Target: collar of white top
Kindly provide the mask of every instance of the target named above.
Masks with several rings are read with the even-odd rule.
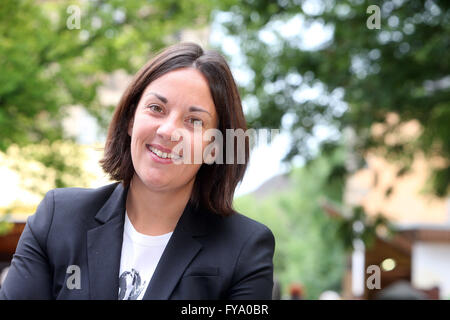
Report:
[[[143,234],[137,231],[132,224],[130,220],[126,211],[125,212],[125,219],[124,228],[125,234],[127,234],[133,241],[143,245],[150,246],[161,245],[167,243],[171,236],[173,231],[165,234],[154,236]]]

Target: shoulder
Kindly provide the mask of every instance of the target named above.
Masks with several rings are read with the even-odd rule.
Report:
[[[273,251],[275,244],[275,239],[273,234],[269,227],[262,223],[248,217],[240,213],[236,213],[236,214],[228,218],[231,227],[239,232],[244,240],[244,245],[250,248],[252,243],[258,247],[263,246],[269,248]]]
[[[273,260],[275,248],[275,239],[270,229],[262,223],[248,217],[241,213],[237,213],[231,216],[216,218],[216,224],[211,231],[205,246],[209,245],[208,251],[213,258],[209,260],[214,262],[214,264],[218,264],[223,272],[225,281],[229,284],[225,294],[227,299],[270,299],[272,291],[273,281]]]
[[[226,225],[231,229],[248,234],[259,233],[271,233],[271,230],[264,224],[260,222],[250,218],[241,213],[237,213],[228,217],[224,217],[223,220],[224,224]]]
[[[80,201],[85,202],[97,202],[104,203],[109,197],[112,193],[116,187],[118,183],[113,183],[97,188],[59,188],[51,190],[47,193],[53,193],[53,197],[56,202],[72,203],[74,204]]]
[[[103,205],[113,191],[117,184],[112,184],[96,189],[70,188],[59,188],[48,191],[43,199],[39,204],[34,214],[28,218],[26,226],[33,236],[44,249],[46,245],[48,237],[52,234],[51,230],[57,230],[57,234],[60,240],[60,234],[68,235],[79,232],[82,228],[90,225],[96,213]]]
[[[99,210],[109,198],[115,189],[118,183],[115,183],[97,188],[60,188],[51,190],[53,195],[55,210],[59,211],[70,212],[75,209],[80,212],[87,211],[91,212],[92,211]]]
[[[92,217],[101,208],[111,195],[118,183],[114,183],[98,188],[59,188],[48,191],[39,205],[37,210],[34,215],[30,216],[28,220],[30,224],[45,224],[55,222],[55,220],[59,220],[69,222],[72,220],[84,220],[88,217]]]
[[[272,232],[269,227],[262,223],[246,216],[242,213],[238,212],[230,216],[219,216],[219,215],[208,212],[204,215],[209,216],[205,219],[209,235],[216,237],[220,237],[222,240],[227,239],[229,243],[234,245],[243,244],[251,240],[265,239],[269,242],[274,242],[274,237]]]

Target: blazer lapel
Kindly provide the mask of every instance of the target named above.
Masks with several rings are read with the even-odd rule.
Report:
[[[125,203],[127,190],[119,183],[109,198],[97,214],[95,218],[101,225],[87,232],[87,248],[88,258],[89,280],[91,299],[118,300],[120,262],[123,234]]]
[[[179,280],[187,267],[201,249],[203,245],[194,237],[204,234],[205,229],[201,228],[201,221],[196,221],[196,211],[191,207],[190,203],[188,203],[161,257],[143,298],[149,300],[165,300],[169,299]]]
[[[87,232],[87,242],[89,281],[91,299],[118,300],[120,263],[123,237],[125,205],[128,188],[123,188],[122,184],[117,184],[113,192],[102,208],[98,212],[95,218],[100,224]],[[195,209],[188,202],[165,249],[144,295],[143,299],[160,300],[168,300],[185,270],[201,249],[203,245],[195,238],[207,234],[207,219],[204,213]]]

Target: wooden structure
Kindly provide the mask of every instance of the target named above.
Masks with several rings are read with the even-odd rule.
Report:
[[[17,246],[20,237],[25,227],[25,221],[21,221],[19,222],[13,222],[13,228],[7,234],[0,236],[0,272],[9,265]]]

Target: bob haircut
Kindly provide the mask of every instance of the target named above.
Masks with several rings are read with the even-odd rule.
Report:
[[[141,68],[135,76],[124,93],[116,109],[109,127],[104,150],[104,157],[100,160],[100,164],[104,171],[109,174],[112,179],[121,182],[125,188],[129,187],[132,178],[135,172],[131,156],[131,138],[128,134],[128,124],[133,119],[136,108],[143,92],[150,83],[168,72],[183,68],[194,68],[201,72],[207,79],[219,121],[218,127],[223,137],[223,146],[222,151],[223,159],[227,159],[226,149],[227,141],[226,129],[241,129],[246,131],[247,127],[238,90],[226,60],[218,53],[214,51],[204,51],[199,45],[192,43],[180,43],[169,47],[158,54]],[[189,202],[196,208],[200,207],[223,216],[231,215],[236,213],[232,207],[233,198],[236,186],[243,178],[249,160],[249,141],[246,135],[245,140],[245,160],[243,165],[237,162],[236,137],[232,136],[233,142],[234,160],[232,164],[225,163],[221,164],[214,162],[210,164],[203,163],[197,173]]]

